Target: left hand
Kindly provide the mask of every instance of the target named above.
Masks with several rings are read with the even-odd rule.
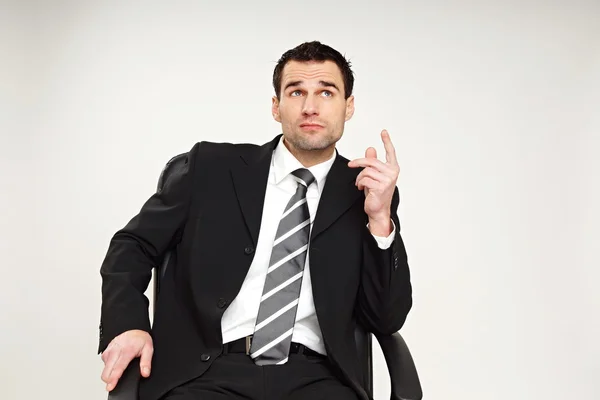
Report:
[[[382,130],[381,135],[386,153],[386,161],[385,163],[377,159],[376,149],[369,147],[365,153],[365,158],[361,158],[350,161],[348,165],[353,168],[360,167],[365,167],[357,176],[355,184],[360,190],[364,190],[365,196],[365,202],[364,209],[366,213],[371,221],[386,222],[390,222],[391,210],[391,204],[400,170],[396,157],[395,149],[392,143],[388,131]]]

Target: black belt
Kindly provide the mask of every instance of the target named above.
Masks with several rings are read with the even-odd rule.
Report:
[[[223,354],[232,353],[242,353],[249,354],[249,350],[251,345],[252,336],[249,336],[224,344],[223,349]],[[296,342],[292,342],[290,346],[290,353],[297,354],[302,354],[312,356],[316,356],[324,358],[327,357],[317,352],[310,349],[304,345]]]

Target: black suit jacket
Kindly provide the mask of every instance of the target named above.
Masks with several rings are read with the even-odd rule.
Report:
[[[151,377],[142,381],[139,392],[141,400],[155,400],[175,386],[201,375],[220,354],[222,349],[221,316],[240,289],[252,261],[258,238],[271,156],[279,137],[264,145],[198,142],[186,155],[181,167],[172,173],[162,189],[149,198],[135,217],[112,237],[102,268],[102,302],[99,352],[103,351],[114,337],[127,330],[141,329],[152,333],[154,348]],[[356,324],[360,323],[369,331],[379,334],[391,334],[401,328],[412,305],[412,294],[408,264],[397,215],[399,196],[396,188],[392,204],[392,217],[396,227],[396,236],[390,249],[381,250],[366,226],[368,219],[364,211],[364,195],[354,184],[359,170],[347,167],[348,160],[338,154],[324,186],[313,227],[309,254],[315,307],[328,356],[340,378],[356,390],[362,398],[367,399],[358,362],[354,333]],[[161,282],[161,293],[156,305],[152,330],[149,323],[148,300],[144,294],[151,278],[151,270],[159,264],[167,251],[176,248],[177,264],[168,270]]]

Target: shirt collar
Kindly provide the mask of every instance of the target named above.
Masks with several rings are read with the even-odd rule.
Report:
[[[272,164],[274,171],[275,184],[277,185],[290,174],[295,170],[299,168],[305,168],[292,154],[283,143],[283,136],[282,136],[274,152]],[[331,158],[323,162],[308,168],[315,178],[318,190],[322,190],[325,179],[335,160],[337,150],[335,150]]]

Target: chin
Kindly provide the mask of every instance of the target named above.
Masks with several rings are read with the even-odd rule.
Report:
[[[288,135],[287,139],[294,147],[300,150],[307,151],[313,151],[324,150],[331,147],[333,145],[339,140],[339,137],[331,136],[324,136],[321,134],[315,133],[311,134],[307,134],[303,132],[297,132],[289,137]]]
[[[294,146],[299,149],[306,151],[324,150],[328,148],[337,141],[332,138],[301,138],[298,140],[293,141]]]

